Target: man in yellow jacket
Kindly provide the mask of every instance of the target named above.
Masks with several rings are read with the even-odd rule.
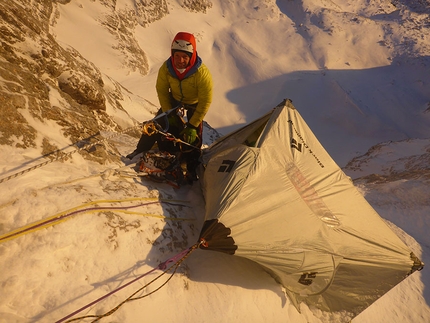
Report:
[[[168,124],[162,119],[156,121],[171,134],[198,148],[186,154],[187,166],[189,170],[193,169],[197,166],[202,142],[202,122],[210,106],[212,99],[212,78],[210,72],[197,53],[195,39],[193,35],[186,32],[179,32],[173,39],[171,47],[171,56],[163,64],[159,70],[156,85],[156,89],[161,107],[158,114],[165,112],[180,105],[185,108],[188,122],[184,124],[176,113],[171,113],[168,118]],[[143,134],[138,142],[136,150],[125,157],[132,159],[137,155],[151,149],[156,141],[160,150],[173,153],[178,151],[180,146],[168,141],[160,134],[150,136]]]

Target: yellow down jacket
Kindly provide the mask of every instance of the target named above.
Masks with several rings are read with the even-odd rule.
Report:
[[[169,59],[163,63],[159,70],[156,85],[156,90],[162,110],[165,112],[172,108],[172,105],[170,97],[170,92],[175,100],[182,103],[191,105],[198,103],[192,117],[188,122],[194,127],[198,127],[203,120],[209,108],[212,101],[212,88],[213,84],[211,75],[208,69],[202,62],[199,56],[196,63],[181,81],[179,79],[174,71],[171,63]]]

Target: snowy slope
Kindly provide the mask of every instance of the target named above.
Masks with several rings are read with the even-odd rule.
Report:
[[[429,1],[325,1],[233,1],[213,0],[206,14],[188,11],[181,7],[182,1],[169,1],[168,15],[143,27],[137,24],[131,29],[148,58],[148,74],[144,75],[123,62],[124,54],[118,50],[117,41],[100,23],[112,12],[102,2],[80,0],[55,4],[57,16],[51,27],[51,32],[62,46],[74,48],[101,70],[106,87],[114,85],[108,80],[115,80],[130,92],[121,104],[138,121],[147,120],[158,104],[154,86],[157,69],[168,56],[171,39],[179,31],[192,31],[198,39],[198,51],[213,74],[216,95],[206,121],[223,134],[262,115],[285,98],[290,98],[333,158],[355,182],[370,203],[425,264],[430,260],[429,221],[430,85]],[[71,214],[65,220],[0,243],[0,322],[54,322],[135,278],[151,270],[163,261],[195,243],[203,221],[204,205],[198,184],[175,189],[171,186],[119,175],[119,169],[133,164],[126,160],[119,164],[101,165],[86,161],[77,154],[65,162],[54,162],[4,183],[0,200],[0,236],[51,216]],[[167,285],[149,297],[127,303],[103,322],[310,322],[324,322],[324,314],[302,307],[299,314],[273,279],[256,264],[247,260],[222,254],[197,250],[190,255]],[[354,323],[375,322],[430,322],[430,280],[426,269],[408,278],[353,320]],[[1,164],[6,175],[41,162],[34,151],[25,151],[2,145]],[[160,273],[156,271],[79,314],[101,314],[113,308]],[[136,138],[118,134],[111,140],[123,156],[135,148]],[[168,277],[164,276],[138,294],[152,292]],[[133,7],[133,0],[116,1],[116,10]],[[52,130],[55,137],[55,126],[40,123],[40,131]],[[116,115],[125,126],[134,124],[122,115]],[[119,113],[108,105],[108,113]],[[58,142],[65,141],[58,134]]]

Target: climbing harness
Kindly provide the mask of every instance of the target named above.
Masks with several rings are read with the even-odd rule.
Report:
[[[173,142],[175,144],[181,144],[180,149],[183,153],[185,151],[182,145],[188,146],[191,150],[194,149],[200,150],[201,138],[197,135],[197,141],[194,145],[174,136],[174,135],[166,131],[169,129],[169,121],[168,117],[171,113],[175,112],[181,123],[185,125],[184,117],[185,115],[185,107],[183,104],[179,104],[174,108],[160,114],[151,120],[147,121],[142,124],[142,133],[148,136],[159,134],[163,136],[165,140]],[[164,128],[157,120],[161,119],[163,117],[165,126]]]
[[[143,123],[144,124],[148,122],[155,121],[162,118],[167,119],[168,116],[172,113],[178,110],[181,110],[182,108],[182,116],[183,114],[183,106],[184,105],[180,104],[174,107],[175,108],[170,109],[167,111],[160,114],[159,114],[152,119]]]
[[[176,272],[180,264],[195,250],[199,247],[199,243],[197,243],[192,246],[161,263],[155,268],[141,275],[129,282],[108,293],[94,301],[86,305],[70,314],[55,322],[55,323],[59,323],[63,322],[68,323],[87,318],[96,318],[91,322],[97,322],[102,318],[110,315],[117,311],[121,306],[130,301],[141,299],[150,295],[161,289],[161,288],[167,284]],[[99,315],[89,315],[67,320],[70,318],[84,310],[94,305],[104,299],[119,291],[144,277],[157,270],[163,270],[163,272],[152,280],[147,284],[140,288],[123,301],[106,313]],[[142,296],[134,297],[134,296],[173,269],[173,271],[171,275],[163,284],[153,291]]]
[[[201,140],[202,139],[198,136],[197,135],[198,144],[193,145],[180,139],[176,137],[172,134],[167,132],[162,127],[160,124],[154,121],[148,121],[142,125],[142,133],[146,135],[151,136],[158,133],[159,134],[163,135],[165,139],[166,140],[183,145],[185,145],[193,149],[201,150],[200,149],[199,144]],[[181,146],[181,151],[185,151],[184,150]]]

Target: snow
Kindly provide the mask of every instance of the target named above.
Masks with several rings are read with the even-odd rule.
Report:
[[[124,67],[120,52],[114,50],[115,40],[97,20],[106,15],[106,8],[95,1],[72,1],[64,5],[57,4],[60,15],[51,31],[62,46],[74,48],[101,70],[107,88],[114,88],[114,79],[131,92],[122,103],[133,118],[140,121],[148,119],[158,103],[154,87],[158,68],[168,56],[171,39],[179,31],[191,31],[197,36],[199,54],[212,73],[214,81],[214,101],[206,118],[208,123],[224,134],[262,115],[286,98],[290,98],[321,142],[342,168],[356,156],[354,167],[345,167],[345,172],[353,178],[375,174],[388,175],[408,169],[406,160],[412,156],[426,156],[430,148],[430,106],[430,49],[429,26],[424,24],[425,14],[399,3],[397,8],[389,1],[332,1],[235,1],[213,0],[213,6],[206,14],[187,12],[175,0],[170,3],[168,16],[145,27],[136,27],[136,37],[148,56],[151,71],[145,77]],[[0,199],[0,239],[12,231],[45,219],[76,213],[43,228],[0,242],[0,323],[55,322],[102,296],[155,268],[159,263],[195,244],[203,222],[204,204],[198,184],[177,189],[168,185],[122,176],[117,173],[133,164],[124,159],[124,165],[100,165],[86,161],[76,153],[67,160],[53,162],[4,182]],[[197,249],[184,261],[170,281],[152,295],[125,304],[102,322],[282,322],[312,323],[324,322],[324,314],[302,306],[300,314],[285,296],[280,287],[260,266],[246,259]],[[415,160],[421,172],[414,177],[376,182],[357,181],[357,186],[369,202],[416,255],[427,264],[430,259],[429,216],[430,212],[428,166]],[[425,269],[413,274],[354,319],[353,323],[376,322],[430,322],[430,280]],[[2,146],[0,159],[2,179],[45,161],[37,151]],[[97,315],[107,312],[160,274],[158,270],[76,315]],[[56,124],[38,122],[28,116],[40,133],[58,134],[57,142],[70,151]],[[112,139],[123,156],[134,149],[137,140],[122,133]],[[137,295],[153,292],[169,276],[165,275]],[[124,125],[133,125],[132,120],[108,107]],[[51,102],[61,102],[60,94],[52,92]],[[384,142],[369,155],[365,154],[368,148]],[[124,0],[117,5],[122,8],[132,3]],[[37,46],[29,40],[28,48]]]

